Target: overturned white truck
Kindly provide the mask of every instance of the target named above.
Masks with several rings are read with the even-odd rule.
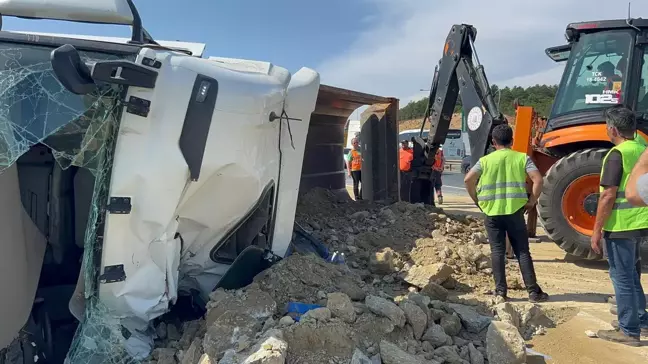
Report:
[[[367,126],[367,139],[378,141],[367,147],[367,169],[379,171],[365,180],[373,197],[387,199],[397,196],[396,149],[395,114],[399,101],[323,86],[316,71],[304,68],[291,75],[286,69],[264,62],[219,58],[203,58],[204,44],[156,41],[146,32],[132,0],[0,0],[0,15],[5,16],[130,25],[134,31],[131,39],[0,31],[0,232],[0,287],[4,291],[0,306],[0,363],[125,363],[145,358],[154,344],[150,321],[163,314],[183,296],[199,306],[216,286],[233,287],[248,283],[257,272],[286,253],[292,236],[295,210],[300,189],[321,186],[333,189],[344,189],[344,172],[339,162],[343,149],[343,126],[349,114],[362,104],[387,103],[391,123],[375,116]]]

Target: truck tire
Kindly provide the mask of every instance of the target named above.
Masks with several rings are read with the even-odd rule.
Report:
[[[538,202],[538,214],[540,222],[551,239],[566,252],[574,256],[591,260],[602,260],[602,255],[596,253],[590,249],[590,239],[594,224],[596,203],[598,201],[599,179],[603,158],[609,149],[594,148],[581,150],[570,154],[562,158],[550,168],[544,179],[543,189]]]

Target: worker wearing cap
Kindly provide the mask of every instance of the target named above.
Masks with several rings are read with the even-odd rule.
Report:
[[[505,270],[506,239],[507,235],[519,263],[525,285],[531,302],[540,302],[547,301],[549,297],[538,285],[529,246],[528,234],[524,217],[525,211],[533,209],[541,192],[543,180],[537,168],[527,155],[510,149],[513,139],[513,132],[510,126],[503,124],[494,128],[492,132],[492,141],[495,151],[481,158],[466,175],[464,181],[469,195],[486,216],[485,225],[490,243],[493,274],[495,282],[495,295],[507,300],[507,286]],[[532,195],[527,195],[526,184],[527,175],[533,183]]]
[[[352,150],[346,155],[347,161],[347,168],[349,175],[353,181],[353,188],[354,196],[356,200],[362,200],[361,178],[362,160],[362,154],[360,150],[360,143],[358,137],[352,139]]]
[[[410,193],[412,178],[411,167],[413,159],[413,149],[409,145],[409,141],[404,139],[401,143],[401,147],[399,151],[399,158],[400,180],[400,195],[401,201],[410,201]]]
[[[634,206],[626,197],[625,191],[631,172],[646,149],[646,146],[635,139],[636,131],[636,119],[633,111],[622,105],[618,105],[605,110],[607,133],[614,146],[603,159],[600,180],[600,194],[597,207],[596,218],[591,240],[592,250],[599,254],[603,253],[602,239],[605,238],[605,249],[609,264],[609,273],[614,287],[618,321],[612,323],[616,330],[600,330],[597,337],[607,340],[632,346],[639,346],[641,333],[648,335],[648,312],[646,312],[646,299],[637,270],[637,259],[642,239],[648,236],[648,207]]]

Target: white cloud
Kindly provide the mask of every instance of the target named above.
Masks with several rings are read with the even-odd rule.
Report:
[[[429,88],[435,67],[440,57],[445,39],[452,25],[463,22],[474,25],[478,30],[475,46],[490,82],[495,84],[528,86],[542,83],[555,84],[559,81],[562,68],[548,58],[544,52],[545,48],[563,44],[566,25],[572,22],[617,18],[625,18],[626,8],[616,1],[604,0],[546,0],[542,1],[508,0],[487,1],[479,0],[454,0],[450,1],[432,0],[363,0],[378,11],[347,51],[324,61],[317,69],[321,73],[323,83],[380,95],[400,97],[402,106],[410,101],[426,97],[426,93],[417,90]],[[637,17],[648,13],[648,2],[633,1],[633,15]]]

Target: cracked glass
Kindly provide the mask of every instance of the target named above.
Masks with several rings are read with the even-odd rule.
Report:
[[[124,335],[118,319],[112,316],[101,304],[96,296],[98,271],[100,264],[104,210],[108,195],[108,189],[116,137],[123,107],[120,100],[125,88],[115,85],[100,85],[89,95],[76,95],[66,90],[55,77],[50,61],[51,48],[27,44],[0,43],[0,173],[8,168],[32,147],[39,143],[48,146],[62,170],[73,166],[88,169],[95,177],[91,207],[85,233],[82,274],[85,281],[85,309],[83,322],[78,326],[66,363],[132,363],[124,349]],[[82,59],[87,62],[116,59],[134,59],[134,54],[131,58],[95,52],[80,52]]]

